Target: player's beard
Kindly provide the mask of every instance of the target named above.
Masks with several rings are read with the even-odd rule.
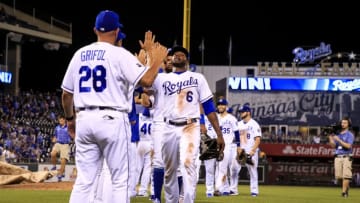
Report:
[[[248,117],[248,113],[245,113],[244,116],[241,116],[242,121],[243,120],[247,118]]]
[[[177,62],[173,61],[172,63],[174,67],[179,68],[185,68],[186,66],[186,61],[175,61]]]
[[[165,72],[168,73],[173,72],[173,68],[171,67],[172,68],[168,67],[165,67]]]
[[[224,109],[220,109],[219,107],[218,111],[221,115],[222,114],[226,111]]]

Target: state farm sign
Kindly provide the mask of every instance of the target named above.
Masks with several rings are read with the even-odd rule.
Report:
[[[318,144],[275,144],[263,143],[260,145],[260,149],[265,152],[268,156],[286,156],[307,157],[333,157],[335,152],[335,149],[334,149],[328,145]],[[353,145],[353,154],[355,158],[360,157],[360,145]]]

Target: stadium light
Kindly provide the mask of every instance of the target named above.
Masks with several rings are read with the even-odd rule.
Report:
[[[44,49],[50,51],[58,51],[60,47],[60,44],[55,42],[47,42],[43,44]]]

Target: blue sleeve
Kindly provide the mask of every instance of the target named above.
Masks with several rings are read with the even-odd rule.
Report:
[[[129,120],[130,122],[135,121],[136,121],[136,109],[135,100],[133,100],[132,105],[132,111],[128,114]]]
[[[240,134],[238,130],[234,132],[235,137],[235,141],[237,145],[237,147],[240,147]]]
[[[144,87],[140,86],[138,87],[133,91],[138,93],[140,94],[143,93],[143,88]]]
[[[204,114],[200,114],[200,124],[205,124],[205,118]]]
[[[135,122],[136,120],[135,124],[131,125],[131,142],[138,142],[140,140],[139,129],[139,115],[137,114],[135,114]]]
[[[215,109],[214,103],[211,97],[210,99],[206,101],[203,103],[202,104],[204,111],[205,115],[207,115],[211,113],[212,112],[216,112],[216,107]]]

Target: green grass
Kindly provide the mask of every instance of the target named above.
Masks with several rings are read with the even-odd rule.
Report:
[[[351,188],[349,192],[349,198],[345,199],[341,197],[341,190],[340,186],[334,187],[317,187],[295,186],[274,186],[260,185],[259,190],[261,194],[257,197],[250,197],[249,185],[240,185],[239,188],[240,196],[234,196],[219,197],[207,198],[205,196],[205,188],[204,184],[199,184],[197,190],[197,195],[195,203],[235,203],[244,202],[257,203],[337,203],[341,202],[354,203],[360,203],[360,188]],[[44,191],[28,190],[0,189],[0,203],[67,203],[69,199],[70,191]],[[150,203],[148,197],[138,197],[130,199],[132,203]]]

